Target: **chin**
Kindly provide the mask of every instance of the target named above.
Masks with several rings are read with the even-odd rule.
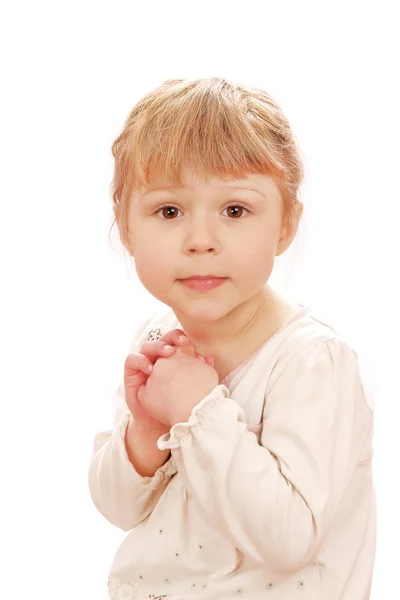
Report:
[[[214,302],[201,301],[197,302],[193,302],[189,305],[183,302],[175,305],[174,306],[170,305],[176,311],[183,314],[188,318],[201,322],[208,323],[216,322],[223,318],[236,308],[233,306],[224,306],[222,302],[220,303]]]

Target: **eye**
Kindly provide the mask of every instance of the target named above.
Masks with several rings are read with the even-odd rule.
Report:
[[[156,214],[162,213],[163,215],[162,220],[173,220],[176,215],[176,212],[180,210],[171,205],[165,205],[156,211],[155,215]]]
[[[232,212],[230,216],[231,216],[235,219],[240,219],[243,213],[243,211],[246,211],[250,215],[250,211],[244,206],[236,203],[229,206],[224,210],[228,211],[233,209],[233,214]]]
[[[159,217],[163,220],[172,220],[176,217],[178,212],[180,212],[179,209],[172,205],[164,205],[157,210],[155,214],[158,215],[163,215]],[[244,206],[240,204],[236,203],[227,207],[223,212],[231,210],[232,211],[229,216],[233,218],[238,220],[243,215],[243,211],[246,211],[246,213],[250,214],[250,211]]]

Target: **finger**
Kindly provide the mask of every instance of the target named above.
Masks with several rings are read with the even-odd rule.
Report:
[[[134,375],[135,371],[141,372],[146,374],[147,376],[151,373],[153,365],[146,356],[140,353],[132,353],[127,356],[125,361],[124,368],[124,374],[129,376]]]
[[[168,357],[173,355],[176,348],[192,349],[193,354],[195,351],[195,346],[181,329],[176,329],[168,332],[157,341],[148,341],[144,342],[140,350],[140,353],[147,357],[153,365],[159,357]]]
[[[204,359],[205,357],[205,362],[210,366],[214,367],[214,360],[212,356],[205,356]]]
[[[139,352],[153,365],[159,357],[168,357],[172,355],[175,351],[174,346],[167,344],[160,340],[159,341],[149,342],[144,342]]]
[[[160,341],[165,342],[166,344],[178,346],[187,346],[192,343],[190,340],[181,329],[175,329],[170,331],[169,331],[160,338]]]
[[[214,360],[212,356],[203,356],[199,354],[196,353],[196,356],[201,359],[205,362],[210,366],[214,367]]]
[[[137,391],[137,396],[139,403],[141,403],[143,399],[144,389],[145,391],[145,386],[141,384]]]
[[[196,350],[195,346],[190,339],[185,333],[182,329],[173,329],[169,331],[160,338],[160,342],[164,342],[169,345],[178,348],[192,348],[194,352]]]
[[[125,391],[132,391],[137,393],[137,389],[141,386],[146,385],[149,375],[147,375],[141,371],[137,371],[136,373],[131,374],[126,374],[124,377],[124,383]]]
[[[191,342],[190,344],[183,347],[176,347],[176,352],[183,353],[181,354],[192,356],[197,356],[198,354],[195,347],[193,343]]]
[[[172,345],[173,347],[185,349],[191,349],[194,354],[196,349],[194,344],[186,334],[180,329],[176,329],[168,332],[160,338],[160,341],[165,342],[169,345]]]

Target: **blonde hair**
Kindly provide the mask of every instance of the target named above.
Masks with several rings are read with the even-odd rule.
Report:
[[[117,222],[122,243],[126,245],[128,238],[128,218],[129,200],[133,191],[146,187],[154,176],[164,176],[175,185],[182,185],[181,177],[183,168],[187,168],[200,178],[218,177],[225,181],[232,178],[240,178],[256,173],[271,176],[277,185],[282,197],[287,226],[291,228],[295,206],[298,202],[299,189],[304,176],[304,169],[296,142],[287,119],[278,105],[266,91],[231,83],[222,78],[208,78],[190,81],[184,80],[169,80],[142,98],[134,107],[129,115],[121,132],[112,145],[112,154],[114,158],[114,174],[112,184],[112,195],[115,218],[111,227]]]

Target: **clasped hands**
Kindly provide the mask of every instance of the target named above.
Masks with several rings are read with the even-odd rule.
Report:
[[[175,423],[187,421],[193,408],[219,384],[219,375],[213,367],[214,363],[212,357],[201,358],[194,345],[181,330],[175,329],[162,336],[160,340],[153,342],[145,342],[138,353],[129,354],[125,362],[124,371],[125,401],[136,422],[140,422],[143,427],[160,435],[167,432]]]

